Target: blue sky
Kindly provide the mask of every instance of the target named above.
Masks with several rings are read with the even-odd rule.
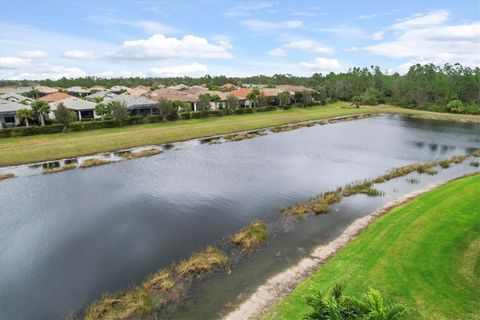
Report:
[[[0,79],[36,79],[83,76],[87,75],[107,77],[126,76],[200,76],[205,74],[235,76],[283,73],[298,75],[347,71],[350,67],[377,65],[387,72],[405,72],[411,64],[432,62],[438,64],[459,62],[472,67],[480,65],[480,1],[242,1],[94,1],[0,0]]]

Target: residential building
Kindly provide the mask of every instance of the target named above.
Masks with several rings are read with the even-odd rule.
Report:
[[[116,94],[120,94],[128,91],[129,89],[128,87],[116,85],[117,86],[114,86],[110,88],[110,92],[112,92]]]
[[[78,97],[84,97],[90,94],[90,91],[79,86],[75,86],[65,89],[65,91],[69,94]]]
[[[0,128],[4,128],[13,127],[20,125],[20,120],[17,118],[16,113],[18,110],[28,108],[23,104],[7,100],[0,99]]]
[[[143,97],[139,97],[127,95],[117,95],[117,96],[110,98],[105,99],[103,102],[106,104],[115,101],[125,105],[131,114],[136,115],[145,115],[152,114],[157,108],[157,102]]]
[[[40,98],[39,100],[42,100],[48,103],[57,102],[55,101],[63,100],[68,98],[72,98],[72,96],[71,96],[66,93],[61,92],[57,92],[55,93],[49,94]]]
[[[25,105],[31,105],[31,104],[34,100],[25,96],[15,93],[11,92],[13,93],[7,93],[0,95],[0,99],[7,100],[13,102],[19,103]]]
[[[40,86],[35,86],[34,89],[38,91],[40,97],[50,94],[55,93],[59,91],[58,88],[54,88],[46,86],[44,86],[38,85]]]
[[[146,96],[152,90],[148,87],[142,86],[138,86],[134,88],[129,88],[127,91],[128,94],[134,96],[138,96],[138,97],[142,96]]]
[[[100,91],[104,91],[108,89],[107,88],[103,86],[99,85],[94,85],[96,86],[92,86],[89,90],[91,93],[95,93]]]
[[[69,98],[50,103],[51,109],[50,118],[53,119],[55,118],[54,112],[61,103],[67,108],[71,110],[76,112],[78,120],[80,121],[83,119],[89,119],[100,118],[94,112],[96,105],[95,103],[75,97],[71,97]]]
[[[104,91],[99,91],[91,94],[85,97],[85,99],[90,101],[92,102],[96,102],[96,99],[99,98],[105,99],[108,98],[112,98],[118,95],[108,90],[102,90]]]

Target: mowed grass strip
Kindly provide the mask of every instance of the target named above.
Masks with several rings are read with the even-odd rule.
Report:
[[[335,283],[342,282],[346,285],[346,294],[360,296],[371,287],[379,290],[386,298],[405,305],[407,309],[406,319],[478,319],[479,314],[480,280],[480,174],[451,182],[421,196],[383,216],[331,259],[311,277],[302,283],[269,314],[265,319],[300,319],[311,310],[305,303],[305,297],[311,295],[315,289],[320,289],[324,294],[328,293]]]
[[[270,112],[187,120],[163,123],[147,124],[70,133],[66,134],[54,134],[7,138],[0,138],[0,166],[4,166],[58,159],[111,151],[151,144],[158,144],[229,133],[250,130],[291,123],[359,113],[392,113],[416,115],[424,117],[480,122],[480,116],[445,114],[400,108],[384,105],[372,107],[352,108],[345,101],[328,105],[305,108],[295,108],[288,110],[281,110]]]

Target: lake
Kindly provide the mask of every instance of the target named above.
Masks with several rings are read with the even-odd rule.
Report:
[[[63,318],[101,296],[105,292],[118,290],[140,282],[149,274],[235,232],[256,218],[275,220],[278,209],[354,181],[375,177],[393,168],[417,162],[424,162],[464,154],[480,148],[480,125],[389,116],[372,118],[312,127],[263,136],[248,140],[218,144],[182,143],[178,150],[173,149],[156,156],[82,170],[74,170],[57,174],[23,177],[0,182],[0,318],[31,318],[40,319]],[[299,259],[310,248],[334,237],[356,218],[400,195],[435,181],[456,177],[476,170],[466,163],[441,172],[435,176],[423,176],[419,184],[410,184],[400,179],[387,183],[383,186],[386,196],[381,198],[353,197],[341,203],[336,214],[313,217],[299,222],[292,230],[271,240],[266,247],[239,263],[229,277],[218,275],[194,285],[192,294],[174,318],[194,318],[193,309],[197,310],[196,316],[209,317],[222,313],[223,305],[240,301],[239,294],[251,292],[264,279]]]

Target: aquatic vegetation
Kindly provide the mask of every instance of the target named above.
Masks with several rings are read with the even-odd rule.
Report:
[[[10,179],[15,177],[15,174],[13,173],[7,173],[0,175],[0,181],[3,180]]]
[[[212,247],[207,247],[206,249],[195,254],[190,258],[182,262],[167,269],[163,269],[152,275],[142,284],[132,289],[119,292],[115,294],[106,294],[98,301],[90,305],[87,309],[85,315],[85,320],[112,319],[125,319],[140,318],[164,307],[171,303],[178,301],[185,296],[187,287],[191,278],[205,273],[217,267],[227,268],[229,263],[228,259],[219,249]]]
[[[118,154],[125,159],[134,159],[143,157],[147,157],[155,155],[162,153],[162,150],[154,148],[150,148],[152,149],[149,149],[137,152],[129,152],[129,151]]]
[[[327,213],[331,210],[330,206],[341,201],[341,195],[339,191],[334,191],[336,192],[329,192],[322,194],[319,196],[311,200],[310,203],[311,211],[312,211],[316,214],[320,214]]]
[[[480,157],[480,150],[477,150],[473,152],[470,154],[475,157]]]
[[[407,178],[406,181],[410,184],[419,184],[420,182],[420,180],[416,178]]]
[[[450,159],[451,164],[452,162],[457,164],[460,163],[461,163],[468,157],[464,155],[462,156],[455,156]]]
[[[430,175],[435,171],[430,168],[432,168],[438,165],[437,164],[436,162],[429,162],[425,163],[416,165],[416,171],[421,174],[425,173]],[[434,174],[437,172],[433,173]]]
[[[255,135],[248,133],[240,133],[238,134],[234,134],[226,136],[225,135],[225,139],[232,142],[244,140],[254,138],[255,136]]]
[[[343,196],[348,197],[357,194],[361,193],[371,197],[379,196],[383,194],[378,190],[374,188],[372,188],[373,182],[371,181],[365,181],[363,182],[351,185],[347,185],[347,186],[343,188],[342,193]]]
[[[197,253],[188,259],[180,262],[177,268],[177,273],[181,276],[196,275],[200,275],[213,269],[216,267],[227,268],[229,263],[228,258],[218,249],[214,247],[210,246],[204,250]]]
[[[112,163],[113,161],[101,159],[95,159],[91,158],[93,159],[88,159],[84,161],[84,162],[80,164],[79,168],[87,168],[89,167],[102,165]]]
[[[441,160],[440,162],[439,160],[439,165],[443,168],[445,169],[450,167],[450,161],[448,160]]]
[[[260,220],[257,220],[240,230],[239,232],[232,236],[232,242],[236,245],[241,247],[245,250],[251,250],[259,246],[265,242],[268,236],[267,226],[266,223]]]
[[[475,167],[479,167],[480,165],[480,163],[477,161],[471,161],[470,164],[470,166]]]
[[[60,167],[46,168],[45,167],[42,171],[43,174],[49,174],[56,173],[69,170],[76,169],[77,167],[78,166],[74,163],[70,163]]]

